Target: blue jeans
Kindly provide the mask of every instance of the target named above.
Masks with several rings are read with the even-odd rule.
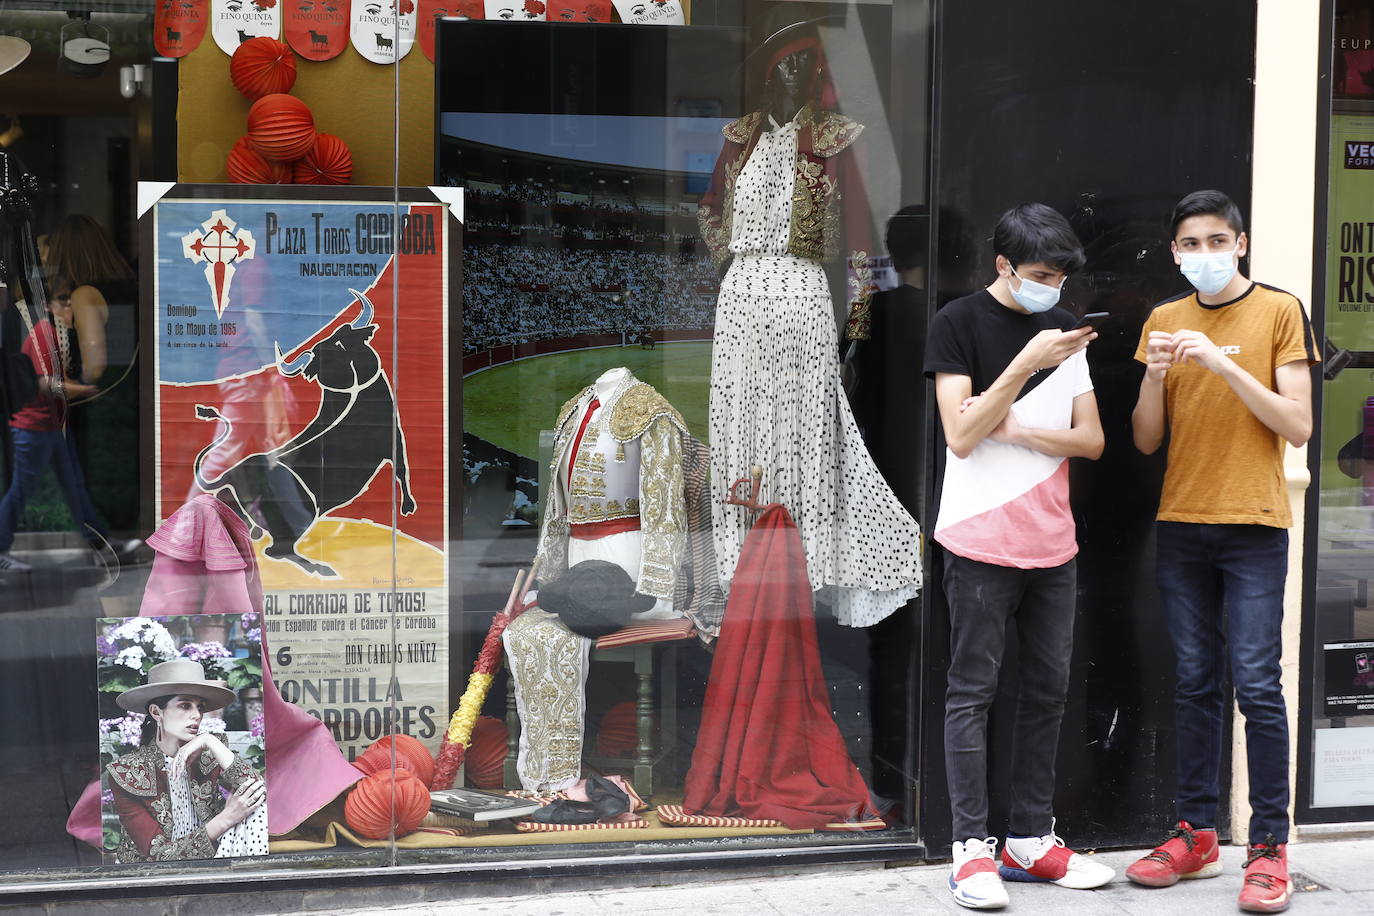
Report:
[[[107,533],[90,498],[76,455],[75,446],[69,431],[35,431],[10,427],[13,450],[12,480],[9,489],[0,505],[0,553],[8,552],[12,546],[16,529],[26,506],[36,491],[46,468],[52,467],[72,516],[78,524],[81,534],[89,541],[92,531],[104,537]]]
[[[1176,657],[1177,816],[1198,827],[1217,824],[1224,705],[1230,697],[1223,691],[1228,660],[1238,706],[1245,718],[1251,810],[1249,842],[1262,842],[1271,834],[1278,843],[1287,842],[1289,789],[1288,772],[1289,737],[1285,702],[1280,683],[1281,630],[1288,559],[1288,531],[1261,525],[1159,522],[1157,526],[1157,581]]]

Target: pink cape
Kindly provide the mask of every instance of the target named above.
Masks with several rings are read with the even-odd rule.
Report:
[[[767,509],[747,536],[732,585],[703,704],[701,726],[686,782],[683,807],[688,813],[776,820],[793,829],[820,828],[834,822],[859,822],[876,816],[867,788],[835,724],[819,656],[812,595],[800,536],[787,509],[777,504]]]
[[[263,613],[263,589],[247,526],[228,506],[209,494],[202,494],[181,507],[147,541],[157,553],[140,608],[140,616],[163,616],[202,613]],[[286,834],[361,778],[363,774],[346,761],[322,722],[282,698],[271,677],[265,626],[262,653],[267,765],[267,804],[270,835]],[[98,848],[102,846],[99,781],[86,786],[66,825],[71,835]]]

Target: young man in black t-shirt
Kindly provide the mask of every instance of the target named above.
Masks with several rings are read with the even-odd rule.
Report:
[[[1081,247],[1065,219],[1050,207],[1032,203],[1013,208],[999,219],[993,239],[998,277],[988,288],[949,303],[936,315],[929,332],[924,370],[932,378],[948,451],[933,539],[944,548],[944,585],[951,621],[951,649],[945,717],[945,759],[955,838],[949,888],[958,904],[979,910],[1005,906],[1009,900],[1000,879],[1050,882],[1079,889],[1098,887],[1114,878],[1114,870],[1070,851],[1055,834],[1052,810],[1057,739],[1067,691],[1075,607],[1076,528],[1069,506],[1068,457],[1098,458],[1104,441],[1084,351],[1095,335],[1090,326],[1074,330],[1074,317],[1056,305],[1065,276],[1085,263]],[[1011,816],[1000,870],[995,859],[996,838],[988,836],[987,757],[988,712],[996,693],[1008,622],[1017,618],[1021,664],[1013,739]]]

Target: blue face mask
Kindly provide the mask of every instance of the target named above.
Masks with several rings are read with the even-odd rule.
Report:
[[[1180,271],[1199,293],[1213,295],[1224,289],[1234,276],[1237,270],[1236,249],[1223,252],[1180,252]]]
[[[1012,268],[1012,274],[1020,280],[1020,288],[1010,290],[1015,302],[1031,313],[1042,313],[1054,307],[1060,299],[1061,287],[1048,285],[1023,278]]]

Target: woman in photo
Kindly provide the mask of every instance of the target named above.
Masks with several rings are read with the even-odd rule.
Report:
[[[120,863],[267,854],[265,781],[244,759],[230,750],[220,736],[200,731],[206,710],[223,708],[234,700],[234,694],[220,681],[206,679],[201,664],[187,659],[175,659],[151,667],[145,684],[121,693],[116,700],[121,708],[145,715],[139,749],[113,760],[107,767],[107,782],[123,832],[114,856]]]

